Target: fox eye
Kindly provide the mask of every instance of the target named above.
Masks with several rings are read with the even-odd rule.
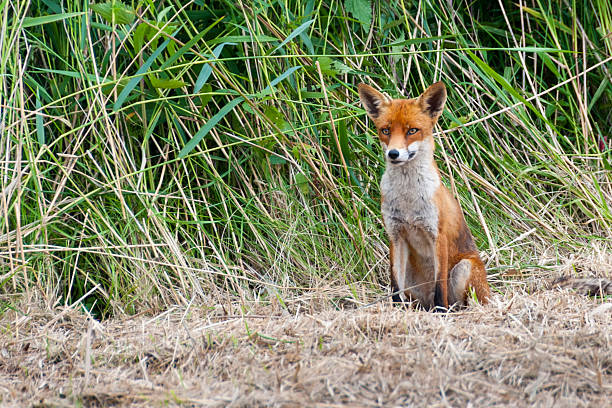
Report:
[[[387,128],[383,128],[381,131],[382,134],[385,135],[389,135],[389,129]]]
[[[410,128],[407,133],[408,135],[412,135],[419,131],[419,129],[417,128]]]

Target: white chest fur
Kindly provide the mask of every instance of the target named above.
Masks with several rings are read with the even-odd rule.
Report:
[[[381,182],[381,191],[384,197],[382,212],[387,230],[390,236],[399,233],[398,228],[406,228],[410,230],[416,228],[428,233],[435,239],[438,231],[438,210],[434,204],[433,199],[434,194],[440,185],[440,178],[432,163],[433,158],[425,154],[401,166],[388,165]]]

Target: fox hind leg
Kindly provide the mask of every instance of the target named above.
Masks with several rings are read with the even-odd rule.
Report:
[[[486,279],[486,273],[484,265],[478,256],[472,256],[461,259],[449,272],[449,304],[454,304],[465,305],[467,302],[468,288],[473,288],[479,302],[483,304],[487,303],[490,292]]]
[[[472,269],[472,263],[470,259],[462,259],[449,271],[449,289],[448,293],[449,297],[449,305],[455,304],[464,305],[467,297],[467,288]]]

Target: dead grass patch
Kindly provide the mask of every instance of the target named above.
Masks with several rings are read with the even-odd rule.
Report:
[[[3,406],[63,407],[68,406],[468,406],[512,405],[517,406],[609,406],[612,393],[612,304],[609,299],[592,299],[564,290],[545,290],[530,295],[514,287],[503,295],[496,294],[491,304],[448,315],[401,309],[384,303],[365,309],[311,310],[302,307],[290,312],[277,306],[251,305],[248,315],[226,315],[222,309],[174,309],[157,316],[139,316],[97,322],[76,311],[30,310],[26,316],[10,311],[1,319],[0,386]]]
[[[533,275],[522,281],[499,281],[499,276],[491,276],[497,289],[490,304],[448,314],[434,313],[397,307],[383,301],[367,308],[331,299],[349,298],[349,287],[321,288],[283,305],[276,301],[271,304],[227,302],[211,298],[209,307],[174,308],[155,315],[141,314],[99,322],[72,308],[51,308],[41,301],[21,304],[21,312],[9,311],[0,318],[0,406],[40,407],[259,406],[289,407],[294,406],[500,406],[609,407],[612,393],[612,298],[583,296],[565,288],[551,288]],[[612,259],[606,251],[597,256],[579,257],[550,268],[549,282],[562,275],[611,277]],[[541,258],[544,265],[555,262]],[[371,301],[372,294],[362,294]]]

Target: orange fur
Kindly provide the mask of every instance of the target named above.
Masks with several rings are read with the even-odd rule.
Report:
[[[467,302],[468,289],[472,287],[480,303],[486,303],[490,293],[485,269],[457,201],[440,181],[440,174],[433,157],[434,148],[433,129],[443,109],[446,99],[446,88],[439,82],[429,87],[419,98],[392,100],[368,85],[360,84],[359,91],[361,102],[378,130],[379,138],[384,147],[387,166],[381,185],[382,200],[381,204],[385,226],[390,239],[390,262],[392,291],[402,290],[401,300],[416,299],[425,307],[439,306],[446,308],[455,303],[463,305]]]

